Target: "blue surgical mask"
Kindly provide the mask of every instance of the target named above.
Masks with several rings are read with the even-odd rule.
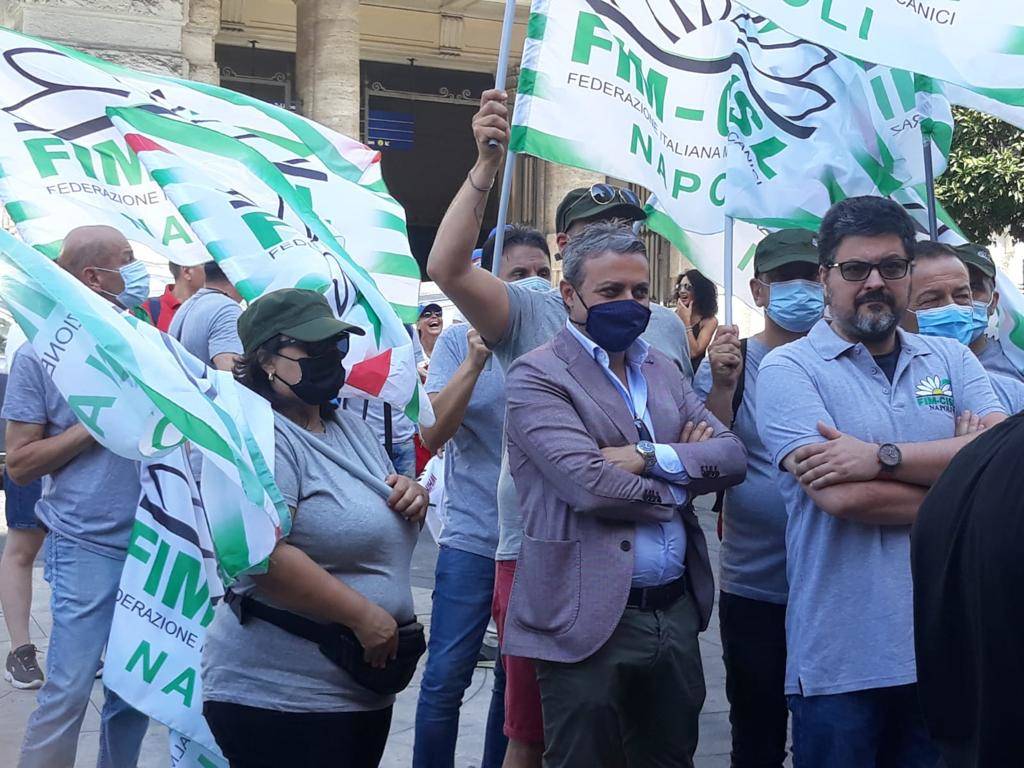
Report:
[[[824,289],[821,283],[804,280],[791,280],[769,284],[769,303],[766,309],[767,316],[783,329],[795,333],[806,333],[823,316],[824,306]]]
[[[989,314],[989,310],[993,301],[991,300],[987,303],[976,301],[973,302],[973,315],[972,319],[973,323],[972,328],[971,343],[978,340],[987,329],[990,321]]]
[[[149,297],[150,277],[145,263],[137,260],[128,263],[117,270],[96,267],[102,271],[117,271],[121,275],[124,286],[123,290],[115,297],[120,305],[129,310],[133,309],[141,305]]]
[[[549,292],[553,287],[548,279],[538,276],[530,276],[532,277],[523,278],[512,282],[512,284],[519,286],[527,290],[535,292]]]
[[[596,344],[607,352],[622,352],[629,348],[646,329],[651,315],[650,309],[637,301],[630,299],[607,302],[588,307],[580,296],[580,302],[588,312],[585,327],[587,334]]]
[[[974,326],[974,307],[955,304],[950,304],[945,306],[916,311],[920,335],[943,337],[954,339],[965,345],[971,343]]]

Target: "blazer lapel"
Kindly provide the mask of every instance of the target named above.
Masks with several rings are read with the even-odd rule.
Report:
[[[554,350],[566,361],[567,369],[580,386],[581,390],[585,393],[598,405],[628,442],[635,443],[639,437],[633,418],[622,396],[598,364],[567,329],[562,329],[556,337]]]

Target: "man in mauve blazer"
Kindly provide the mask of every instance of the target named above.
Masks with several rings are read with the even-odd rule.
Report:
[[[524,537],[506,623],[502,653],[536,659],[545,728],[545,766],[691,765],[697,741],[697,719],[706,694],[696,634],[707,627],[715,593],[705,539],[691,505],[692,499],[742,482],[747,459],[742,443],[705,408],[672,362],[638,338],[649,316],[649,271],[643,243],[627,228],[595,223],[566,248],[561,291],[570,311],[568,324],[552,341],[517,360],[507,375],[507,430],[510,466],[524,516]]]

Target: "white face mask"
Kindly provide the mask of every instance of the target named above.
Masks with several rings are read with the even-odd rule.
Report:
[[[520,286],[530,291],[539,292],[546,292],[551,290],[552,286],[548,279],[537,276],[532,276],[511,282],[512,284]]]
[[[149,297],[150,283],[150,277],[145,263],[135,260],[115,270],[97,267],[100,271],[117,272],[121,275],[124,286],[123,290],[115,296],[116,301],[128,311],[141,305]]]

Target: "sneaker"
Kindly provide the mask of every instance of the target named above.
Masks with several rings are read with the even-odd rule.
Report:
[[[8,654],[6,661],[4,677],[16,689],[37,689],[42,686],[44,679],[43,673],[37,662],[37,649],[35,645],[30,643],[18,647]]]
[[[497,657],[497,647],[484,642],[481,647],[476,664],[480,668],[494,668]]]

